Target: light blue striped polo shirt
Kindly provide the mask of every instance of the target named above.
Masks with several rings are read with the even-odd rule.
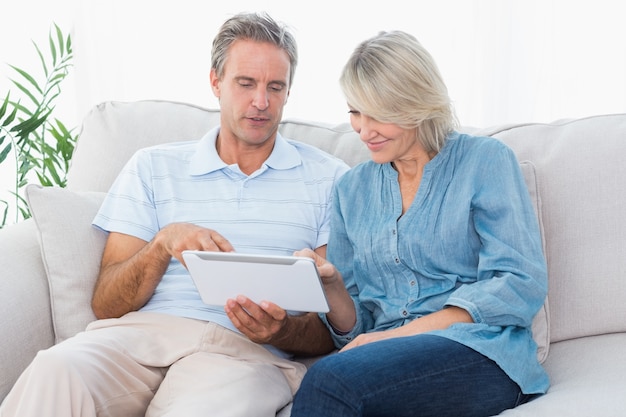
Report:
[[[273,151],[261,168],[250,175],[243,174],[237,165],[226,165],[217,154],[215,144],[219,128],[215,128],[198,141],[166,144],[140,150],[129,160],[112,186],[93,223],[103,231],[125,233],[149,242],[161,228],[173,222],[188,222],[216,230],[231,242],[236,251],[246,253],[290,255],[296,250],[319,247],[326,244],[329,236],[329,208],[333,185],[349,168],[344,162],[312,146],[277,136]],[[212,307],[203,303],[187,271],[176,259],[172,260],[162,280],[157,287],[153,296],[141,310],[158,312],[215,322],[225,327],[236,330],[221,308]]]

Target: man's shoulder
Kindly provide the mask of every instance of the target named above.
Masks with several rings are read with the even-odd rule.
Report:
[[[137,152],[152,153],[157,153],[163,151],[169,152],[170,151],[179,151],[183,152],[188,151],[194,151],[199,140],[183,140],[181,141],[175,141],[156,144],[141,148]]]
[[[349,168],[345,161],[338,157],[313,145],[302,142],[292,139],[286,139],[287,142],[296,148],[300,155],[304,163],[317,163],[334,165],[339,168]]]
[[[192,141],[170,142],[152,145],[138,149],[135,153],[134,158],[138,160],[153,160],[165,157],[171,160],[182,159],[186,160],[196,151],[198,140]]]

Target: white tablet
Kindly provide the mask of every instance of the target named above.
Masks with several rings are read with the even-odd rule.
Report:
[[[329,308],[318,272],[314,262],[311,258],[304,257],[248,254],[229,252],[183,251],[182,256],[204,303],[211,305],[224,306],[227,299],[233,299],[238,295],[243,295],[255,302],[270,301],[287,310],[306,312],[328,312]]]

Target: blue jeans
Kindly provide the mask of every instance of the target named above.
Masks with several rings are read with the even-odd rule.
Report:
[[[326,357],[317,362],[309,369],[294,399],[291,417],[313,416],[317,417],[382,416],[440,417],[455,416],[469,417],[478,416],[492,416],[529,400],[530,396],[523,394],[518,387],[494,362],[466,346],[439,336],[424,334],[415,336],[383,340]]]

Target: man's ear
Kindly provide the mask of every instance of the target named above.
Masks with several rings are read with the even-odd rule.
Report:
[[[210,82],[211,88],[215,96],[219,99],[221,94],[220,89],[220,81],[214,68],[212,68],[210,72]]]

